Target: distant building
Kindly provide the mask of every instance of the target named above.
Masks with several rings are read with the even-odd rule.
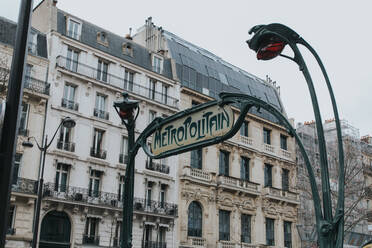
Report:
[[[372,238],[369,234],[367,228],[367,207],[365,171],[365,165],[363,161],[362,149],[363,145],[360,141],[359,130],[351,125],[345,120],[340,120],[341,125],[345,162],[345,238],[345,247],[359,247],[363,242]],[[308,176],[302,156],[297,148],[298,189],[300,193],[300,203],[298,222],[298,231],[300,235],[302,247],[308,247],[311,245],[316,244],[317,236],[314,224],[315,224],[314,204],[312,198]],[[331,194],[333,205],[337,204],[338,180],[338,159],[337,136],[335,123],[334,119],[324,121],[323,126],[327,149]],[[298,123],[296,130],[301,139],[312,165],[316,179],[320,196],[321,194],[321,180],[318,141],[315,122]]]
[[[37,183],[41,154],[36,145],[32,148],[24,148],[21,144],[29,137],[34,137],[39,144],[43,144],[42,140],[44,129],[46,107],[50,96],[50,84],[47,79],[48,78],[49,62],[47,54],[47,42],[46,35],[34,28],[30,28],[29,41],[27,48],[28,54],[25,67],[26,69],[23,82],[24,88],[22,102],[20,108],[20,120],[13,173],[11,189],[10,210],[8,216],[8,231],[6,237],[6,247],[29,247],[32,239],[33,231],[33,221],[35,202],[37,195]],[[7,89],[15,39],[16,31],[16,23],[4,18],[0,17],[0,99],[6,99]]]
[[[259,113],[254,110],[248,114],[239,133],[233,138],[223,143],[179,155],[178,175],[177,180],[178,188],[179,222],[178,229],[179,247],[218,247],[222,248],[243,247],[296,247],[299,241],[296,229],[299,200],[296,189],[295,148],[294,140],[287,132],[284,127],[277,124],[277,120],[267,112],[263,111]],[[249,94],[256,96],[272,104],[285,114],[278,92],[274,86],[224,61],[220,58],[204,49],[192,44],[173,34],[154,25],[150,17],[134,37],[135,41],[152,50],[164,54],[164,58],[172,58],[177,78],[181,84],[180,108],[185,109],[218,98],[218,94],[223,91]],[[235,116],[239,116],[239,111],[235,108]]]

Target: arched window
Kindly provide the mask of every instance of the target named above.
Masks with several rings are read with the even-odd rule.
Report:
[[[71,223],[66,213],[65,212],[51,211],[44,217],[41,225],[40,242],[39,248],[44,248],[57,247],[60,248],[69,248],[70,246]]]
[[[202,237],[202,209],[199,202],[194,201],[189,205],[188,212],[188,236],[198,237]]]

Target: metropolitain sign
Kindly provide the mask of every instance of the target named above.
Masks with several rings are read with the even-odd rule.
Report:
[[[234,115],[231,107],[226,105],[223,108],[216,104],[182,117],[164,125],[155,132],[152,137],[151,149],[153,154],[156,156],[168,151],[169,151],[195,143],[204,143],[217,137],[222,136],[229,132],[232,128],[234,123]]]

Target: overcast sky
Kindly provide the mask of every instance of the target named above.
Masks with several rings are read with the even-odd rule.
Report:
[[[319,0],[307,1],[258,1],[236,0],[229,1],[209,0],[190,0],[186,1],[168,0],[149,1],[139,0],[132,1],[112,0],[59,0],[57,7],[106,29],[123,36],[129,32],[129,28],[133,28],[133,32],[145,23],[147,17],[152,16],[154,23],[190,42],[207,49],[225,60],[263,79],[268,75],[281,87],[281,97],[289,117],[298,122],[314,120],[312,107],[306,83],[296,63],[283,58],[277,58],[271,61],[257,61],[255,55],[247,46],[245,42],[249,38],[248,31],[254,25],[278,22],[289,26],[302,36],[317,52],[323,61],[331,81],[338,105],[340,117],[347,120],[354,126],[360,129],[360,135],[372,134],[372,65],[370,61],[372,53],[371,45],[372,35],[372,0],[350,1],[323,1]],[[301,49],[312,74],[320,105],[323,119],[333,118],[332,109],[324,81],[315,61],[305,49]],[[0,15],[16,21],[20,0],[0,0]],[[288,55],[292,51],[284,50]],[[36,0],[34,5],[40,2]]]

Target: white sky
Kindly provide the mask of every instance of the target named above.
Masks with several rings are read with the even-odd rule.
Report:
[[[372,50],[369,43],[372,39],[372,2],[368,0],[346,1],[347,0],[311,1],[258,1],[236,0],[227,1],[215,0],[190,0],[186,1],[168,0],[147,1],[141,0],[130,1],[114,0],[59,0],[57,7],[120,35],[126,35],[131,26],[134,31],[144,24],[147,17],[152,16],[156,25],[214,53],[229,62],[263,79],[268,75],[281,86],[281,97],[289,117],[295,118],[296,123],[314,119],[311,102],[306,83],[296,64],[283,58],[277,58],[271,61],[257,61],[254,54],[247,46],[245,42],[249,38],[248,31],[254,25],[278,22],[289,26],[301,35],[317,52],[323,61],[331,81],[338,105],[340,116],[359,129],[361,135],[372,134],[372,65],[370,61]],[[333,118],[332,109],[325,84],[315,61],[305,49],[301,49],[312,75],[321,108],[323,120]],[[2,0],[0,4],[0,15],[16,21],[20,0]],[[35,6],[41,0],[35,0]]]

